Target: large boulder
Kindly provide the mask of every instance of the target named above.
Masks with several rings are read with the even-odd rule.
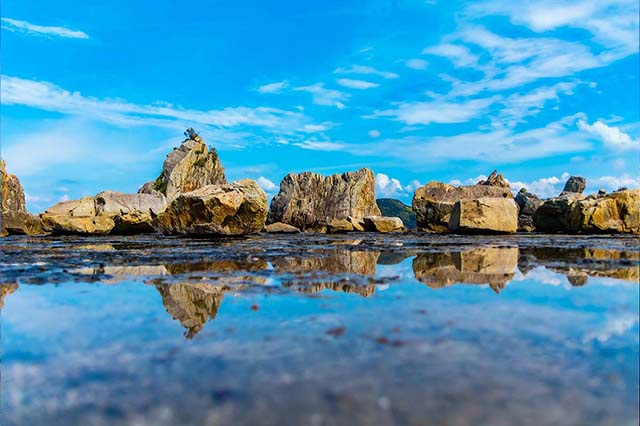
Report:
[[[416,215],[417,226],[422,229],[435,232],[448,232],[448,225],[455,203],[461,200],[485,198],[506,198],[510,199],[513,197],[511,191],[505,188],[495,186],[483,185],[463,186],[457,187],[444,183],[432,181],[421,187],[415,191],[412,203],[412,208]]]
[[[477,185],[489,186],[493,186],[511,190],[511,188],[509,184],[506,180],[503,175],[498,173],[495,169],[486,180],[482,180],[477,183]]]
[[[533,220],[533,216],[535,212],[544,202],[541,198],[529,192],[525,188],[521,188],[514,198],[519,207],[518,220],[518,231],[527,232],[532,232],[535,228]]]
[[[548,232],[566,232],[568,229],[568,219],[572,204],[585,198],[581,193],[566,192],[559,196],[548,199],[534,212],[533,218],[534,226],[537,231]]]
[[[80,199],[62,202],[53,206],[40,215],[44,229],[50,232],[65,234],[132,234],[154,232],[150,222],[166,208],[166,198],[162,195],[140,194],[127,194],[111,191],[104,191],[93,197],[84,197]]]
[[[287,175],[281,182],[279,192],[272,201],[267,220],[268,223],[283,222],[304,230],[317,230],[326,229],[326,225],[334,219],[346,219],[350,216],[361,218],[367,216],[380,216],[380,210],[376,204],[375,189],[375,179],[372,170],[364,168],[355,172],[351,172],[329,176],[308,172]]]
[[[372,232],[388,233],[391,232],[400,232],[405,229],[403,223],[401,219],[396,217],[372,216],[368,216],[363,218],[364,226],[365,230]]]
[[[208,185],[227,184],[224,169],[214,148],[209,149],[201,137],[190,129],[184,134],[188,136],[180,146],[167,155],[160,175],[155,181],[146,183],[139,189],[138,193],[157,194],[165,194],[169,203],[177,198],[181,193],[190,192]]]
[[[20,234],[33,235],[42,234],[43,232],[39,218],[27,212],[26,207],[25,195],[21,184],[18,178],[14,175],[9,174],[6,170],[6,166],[4,160],[0,160],[0,167],[0,235]]]
[[[229,184],[221,185],[208,185],[197,190],[181,194],[153,222],[153,226],[157,231],[167,234],[192,235],[237,235],[250,234],[259,232],[264,228],[267,214],[267,198],[265,193],[255,181],[246,179]]]
[[[569,231],[584,233],[640,233],[640,189],[614,192],[608,195],[599,195],[591,196],[573,203],[569,212],[567,222]]]
[[[562,193],[583,193],[586,187],[586,179],[582,177],[578,176],[571,176],[566,182]]]
[[[464,199],[456,202],[452,211],[449,223],[449,230],[456,233],[480,234],[495,233],[516,233],[518,224],[518,208],[513,199],[507,198],[481,198],[477,199]]]

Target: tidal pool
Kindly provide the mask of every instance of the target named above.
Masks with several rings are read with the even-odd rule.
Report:
[[[637,425],[639,420],[639,243],[636,237],[590,237],[535,235],[500,237],[468,237],[419,234],[392,235],[354,234],[346,235],[255,236],[236,239],[189,239],[158,237],[9,237],[0,241],[1,389],[1,425],[52,425],[493,425]]]

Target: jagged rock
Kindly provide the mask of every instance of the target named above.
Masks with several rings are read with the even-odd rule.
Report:
[[[578,193],[569,192],[559,196],[546,200],[534,213],[533,219],[536,230],[544,232],[560,232],[568,230],[568,219],[571,206],[574,202],[585,198],[582,194]]]
[[[563,193],[583,193],[586,187],[586,179],[582,177],[578,176],[571,176],[567,181],[564,186]]]
[[[276,222],[278,223],[269,224],[265,226],[265,231],[268,233],[281,233],[285,234],[290,233],[298,233],[301,231],[296,227],[280,222]]]
[[[433,181],[419,188],[415,191],[412,203],[412,208],[416,213],[417,226],[428,231],[439,232],[448,232],[448,225],[453,208],[455,203],[463,199],[474,199],[492,197],[512,199],[511,191],[505,188],[485,185],[462,186],[458,187],[443,183]]]
[[[589,233],[640,233],[640,190],[626,190],[603,196],[594,196],[579,200],[572,204],[568,214],[568,230],[572,232]]]
[[[14,175],[10,175],[6,170],[6,165],[4,160],[0,160],[0,187],[1,191],[0,202],[0,236],[15,234],[35,235],[44,233],[39,218],[27,212],[24,192],[21,184],[18,178]]]
[[[327,225],[327,233],[333,234],[338,233],[344,233],[354,231],[353,224],[346,219],[332,219]]]
[[[153,232],[151,224],[152,219],[166,208],[166,198],[162,195],[140,194],[125,194],[113,191],[104,191],[93,197],[84,197],[80,199],[62,202],[51,207],[44,212],[40,216],[44,229],[50,232],[66,234],[129,234]]]
[[[532,232],[535,228],[533,220],[534,212],[545,202],[537,196],[529,192],[525,188],[521,188],[515,198],[515,200],[519,207],[518,218],[518,231],[527,232]]]
[[[391,232],[400,232],[405,229],[403,223],[401,219],[397,217],[369,216],[363,218],[365,230],[372,232],[388,233]]]
[[[302,230],[317,230],[335,219],[345,219],[349,216],[358,217],[363,217],[371,215],[381,215],[375,200],[375,179],[372,171],[367,169],[361,169],[357,171],[327,176],[309,172],[298,174],[289,174],[281,181],[279,193],[273,198],[267,221],[269,223],[281,222],[290,224]]]
[[[190,192],[208,185],[227,184],[223,167],[215,149],[209,149],[202,139],[195,132],[187,133],[188,138],[177,148],[167,155],[160,176],[153,182],[146,183],[139,189],[139,193],[146,193],[153,194],[157,192],[164,194],[170,203],[182,193]]]
[[[513,199],[507,198],[480,198],[471,200],[465,199],[458,201],[454,206],[449,223],[449,230],[458,233],[516,233],[518,224],[518,209],[516,204]]]
[[[352,226],[354,231],[363,232],[365,231],[365,225],[363,219],[350,216],[348,218],[347,216],[347,220]]]
[[[477,183],[477,185],[492,186],[498,187],[506,189],[511,190],[509,183],[507,182],[502,174],[498,174],[497,170],[494,170],[486,180],[481,181]]]
[[[416,279],[426,284],[432,288],[439,288],[449,286],[457,283],[472,284],[488,284],[497,294],[516,274],[519,251],[517,247],[506,248],[490,247],[483,247],[457,252],[422,253],[416,256],[413,261],[413,269]]]
[[[229,184],[221,185],[209,185],[194,191],[183,193],[170,204],[166,210],[153,220],[153,225],[156,230],[166,234],[197,235],[211,234],[216,235],[240,235],[260,232],[264,227],[267,214],[267,198],[265,193],[255,181],[246,179]]]

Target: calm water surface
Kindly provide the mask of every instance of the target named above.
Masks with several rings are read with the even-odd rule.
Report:
[[[258,236],[240,239],[184,239],[159,237],[49,238],[9,237],[0,242],[1,351],[1,425],[54,425],[515,425],[638,425],[639,247],[638,238],[545,236],[471,237],[415,235],[390,236],[363,234],[339,236]]]

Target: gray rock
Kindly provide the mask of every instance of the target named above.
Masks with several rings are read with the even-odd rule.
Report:
[[[533,216],[535,212],[544,202],[544,200],[522,188],[515,197],[515,200],[519,207],[518,220],[518,231],[527,232],[532,232],[535,228],[533,220]]]
[[[586,179],[582,177],[576,176],[571,176],[567,181],[563,189],[563,193],[583,193],[586,187]]]

